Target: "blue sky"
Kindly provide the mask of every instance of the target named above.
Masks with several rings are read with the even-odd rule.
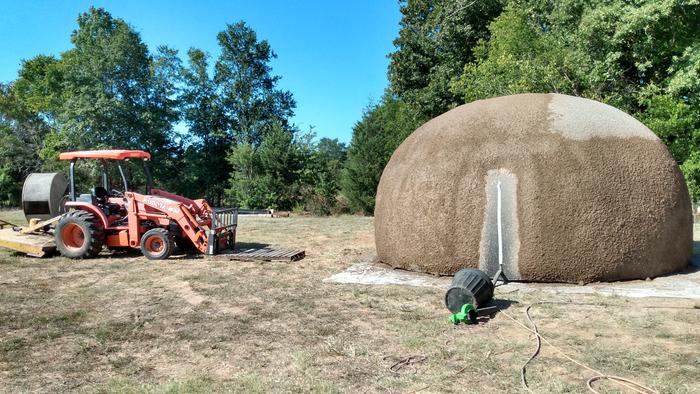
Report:
[[[280,86],[294,93],[298,105],[294,122],[304,130],[313,125],[319,137],[337,138],[344,142],[350,142],[352,125],[361,117],[363,108],[373,99],[379,99],[387,85],[387,54],[393,50],[392,42],[398,33],[400,16],[398,2],[392,0],[320,1],[267,0],[263,1],[138,1],[132,0],[110,1],[22,1],[0,0],[0,81],[6,82],[15,79],[21,60],[40,54],[57,54],[70,48],[70,32],[75,29],[77,15],[91,6],[103,7],[115,16],[124,19],[138,31],[151,50],[164,44],[179,50],[182,58],[189,47],[199,47],[214,56],[218,55],[216,36],[226,25],[242,19],[257,32],[260,39],[267,39],[278,56],[273,65],[274,72],[282,77]]]

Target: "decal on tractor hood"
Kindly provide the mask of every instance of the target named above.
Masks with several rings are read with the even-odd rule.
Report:
[[[150,198],[144,199],[145,204],[157,209],[161,211],[167,211],[174,214],[180,212],[178,211],[180,210],[175,207],[169,206],[167,205],[163,202],[156,199]]]

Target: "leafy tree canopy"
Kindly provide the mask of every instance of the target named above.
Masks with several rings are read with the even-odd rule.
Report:
[[[463,97],[449,90],[449,82],[461,72],[465,64],[474,59],[473,48],[479,40],[487,39],[489,34],[487,27],[491,20],[499,14],[502,7],[502,1],[446,0],[405,0],[400,2],[402,16],[399,35],[394,41],[397,50],[390,54],[389,75],[392,91],[416,109],[427,120],[463,103]]]
[[[419,124],[419,117],[410,107],[387,92],[379,104],[367,106],[361,120],[355,124],[347,159],[341,180],[342,192],[353,210],[372,215],[374,209],[376,189],[383,170],[393,152],[398,146]]]
[[[682,164],[689,160],[693,161],[692,152],[700,150],[700,86],[698,82],[700,74],[700,6],[698,1],[662,0],[631,2],[622,0],[582,2],[578,0],[553,1],[537,0],[525,1],[520,0],[511,2],[489,26],[490,38],[479,42],[475,50],[475,59],[466,65],[462,74],[453,80],[451,90],[466,101],[525,92],[557,92],[599,100],[620,108],[641,120],[664,141],[677,161]],[[682,165],[695,200],[700,196],[695,173],[686,170],[695,164]]]

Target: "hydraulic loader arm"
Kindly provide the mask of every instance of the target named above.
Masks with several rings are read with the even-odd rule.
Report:
[[[140,240],[139,229],[138,223],[142,220],[154,220],[166,224],[174,220],[180,227],[184,235],[186,235],[200,252],[205,253],[207,249],[207,234],[206,230],[184,203],[164,196],[144,195],[129,192],[124,195],[131,202],[128,204],[129,226],[129,241],[132,246],[137,245]],[[147,209],[139,210],[139,203],[145,207],[151,207],[150,213]]]

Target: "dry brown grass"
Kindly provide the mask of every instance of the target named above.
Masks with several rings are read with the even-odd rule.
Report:
[[[239,242],[306,248],[307,258],[295,264],[211,261],[196,257],[180,256],[164,262],[150,262],[137,255],[107,256],[94,260],[34,259],[0,251],[0,392],[46,391],[182,393],[189,392],[414,392],[520,392],[519,367],[533,349],[530,335],[502,315],[480,326],[454,326],[448,323],[442,290],[430,288],[326,284],[321,280],[357,262],[374,258],[372,218],[346,216],[331,218],[240,218]],[[700,392],[700,310],[646,309],[647,305],[693,306],[692,301],[588,297],[575,300],[598,303],[594,306],[539,305],[532,311],[542,333],[575,357],[607,373],[632,378],[667,393]],[[592,375],[567,362],[547,346],[529,369],[529,382],[537,392],[585,392],[584,381]],[[511,293],[497,294],[511,315],[521,319],[525,305],[542,300],[564,300],[563,296]],[[427,360],[394,374],[389,369],[395,360],[414,355],[425,355]],[[601,392],[618,392],[613,384],[603,383]],[[17,214],[3,212],[3,218]]]

